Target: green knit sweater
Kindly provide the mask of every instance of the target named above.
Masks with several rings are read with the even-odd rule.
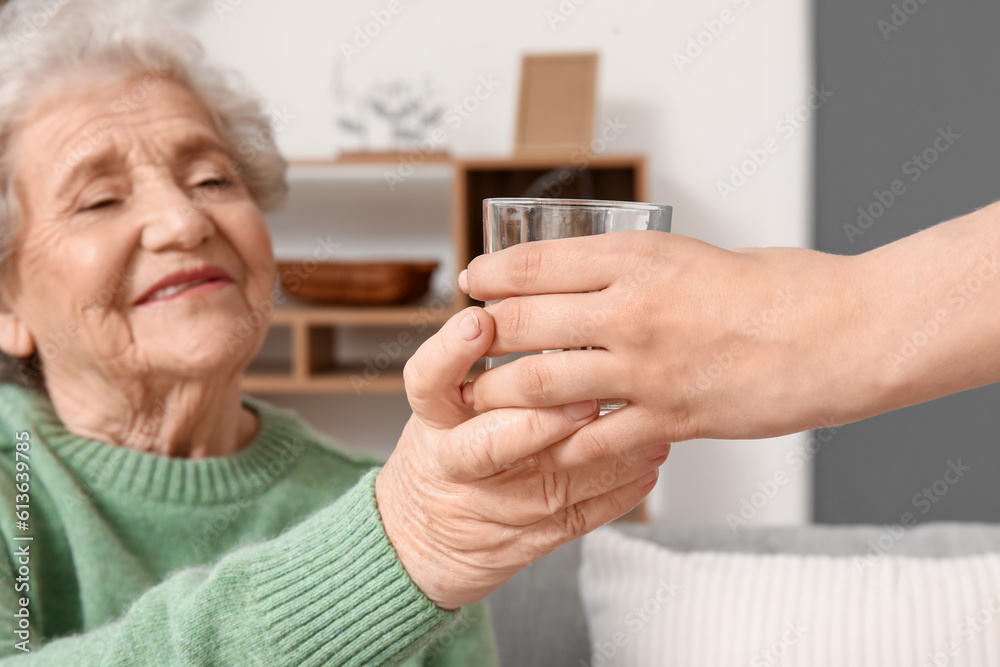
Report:
[[[375,503],[374,480],[379,461],[337,449],[291,413],[246,396],[243,403],[260,415],[260,433],[248,447],[231,456],[197,460],[161,457],[75,436],[67,431],[42,393],[0,383],[0,643],[0,665],[296,665],[493,665],[497,662],[485,607],[479,603],[451,613],[438,609],[408,578],[384,533]]]

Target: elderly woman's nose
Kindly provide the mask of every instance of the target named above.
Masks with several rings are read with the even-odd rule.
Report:
[[[146,248],[155,252],[170,249],[190,249],[196,247],[215,234],[215,226],[204,210],[203,203],[192,197],[179,186],[168,184],[155,188],[155,192],[146,197],[142,207],[142,244]]]

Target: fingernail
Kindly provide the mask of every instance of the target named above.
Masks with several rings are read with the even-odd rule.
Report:
[[[657,445],[651,446],[643,450],[643,455],[647,461],[653,461],[661,458],[667,455],[669,448],[668,444]]]
[[[461,290],[467,294],[469,293],[467,270],[462,270],[458,277],[458,285]]]
[[[467,405],[473,405],[474,401],[474,393],[471,382],[464,384],[461,391],[463,402]]]
[[[589,400],[566,405],[564,409],[565,413],[570,420],[577,421],[585,419],[596,412],[597,402],[593,400]]]
[[[464,340],[470,341],[476,339],[481,333],[478,316],[473,312],[467,315],[461,322],[459,326],[459,333]]]
[[[637,480],[636,485],[640,487],[644,487],[649,485],[657,480],[659,473],[659,468],[653,470]]]

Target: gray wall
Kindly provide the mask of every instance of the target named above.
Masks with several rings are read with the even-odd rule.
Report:
[[[816,2],[817,81],[835,94],[817,115],[815,244],[819,250],[840,254],[858,254],[1000,199],[1000,3],[990,0],[825,0]],[[994,385],[863,421],[840,429],[816,456],[815,519],[825,523],[897,523],[908,512],[918,521],[949,520],[1000,521],[1000,385]],[[844,223],[857,224],[859,206],[867,208],[877,201],[875,191],[888,191],[894,180],[902,181],[905,192],[859,234],[849,240]],[[932,146],[939,130],[950,128],[961,137],[914,181],[916,164],[905,164]],[[971,468],[960,477],[955,473],[944,476],[950,462]],[[897,12],[893,23],[894,5],[913,14]]]

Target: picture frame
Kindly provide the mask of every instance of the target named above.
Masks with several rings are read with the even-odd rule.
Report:
[[[568,155],[589,145],[593,138],[596,97],[597,53],[575,53],[571,54],[545,54],[527,55],[523,56],[515,147],[515,154],[520,156],[564,154]]]

